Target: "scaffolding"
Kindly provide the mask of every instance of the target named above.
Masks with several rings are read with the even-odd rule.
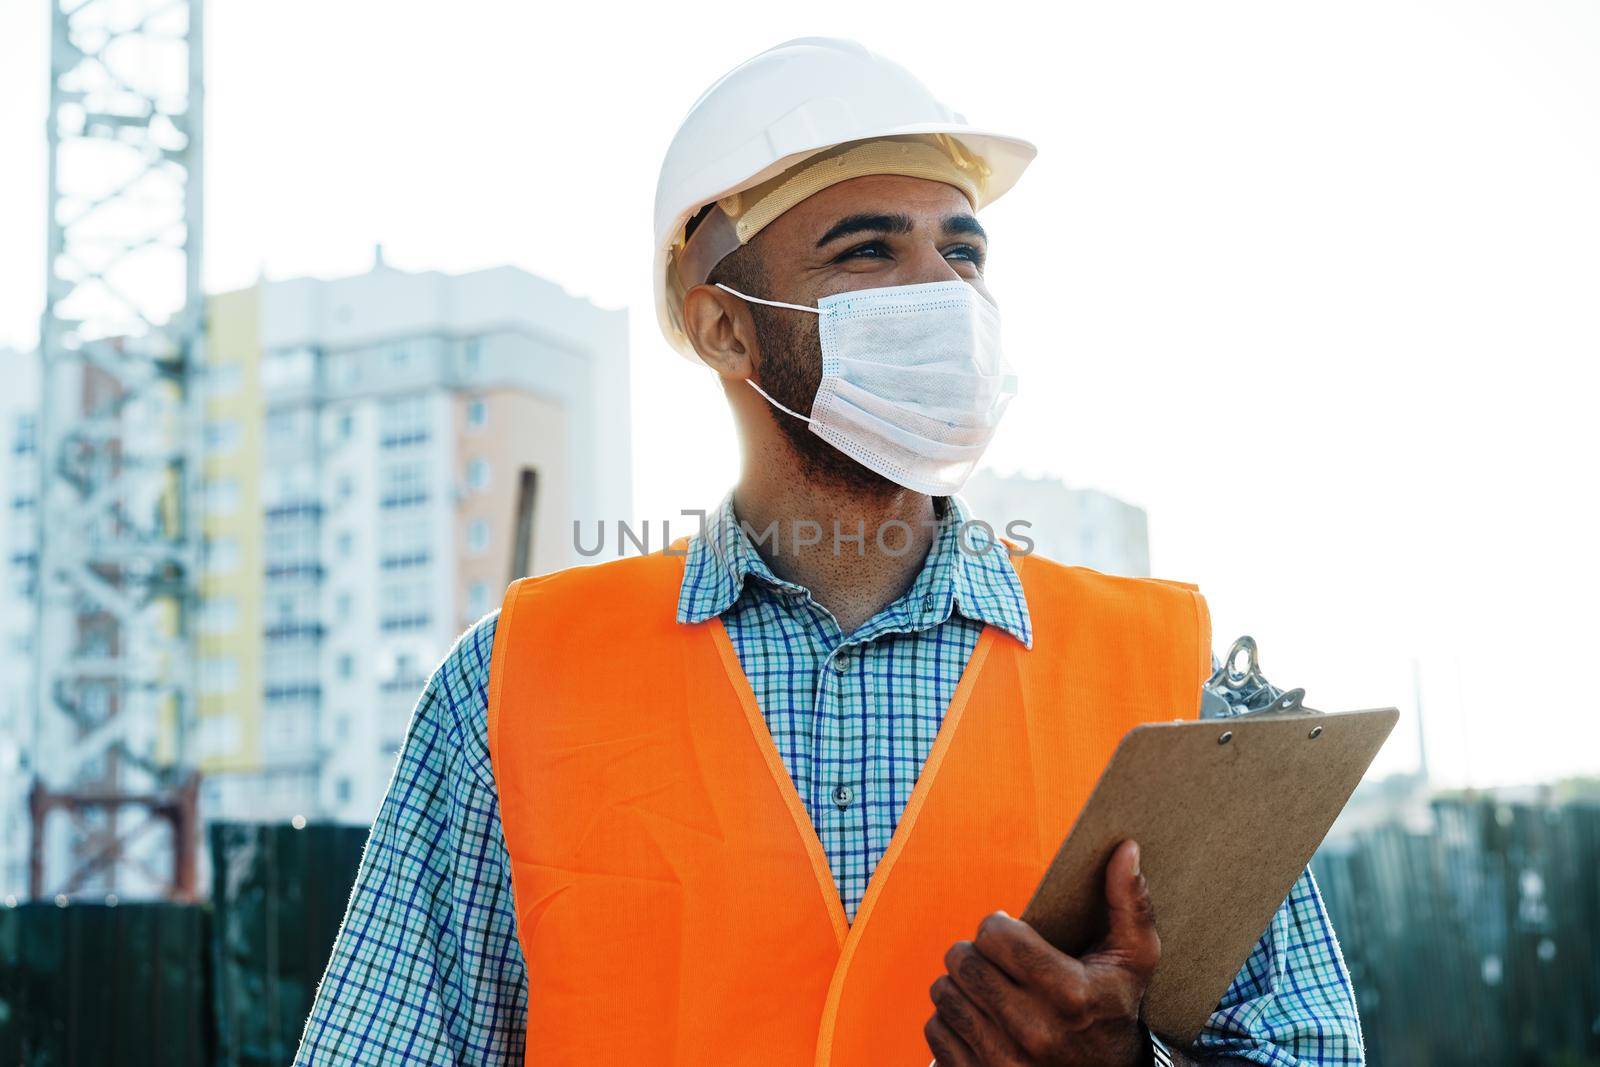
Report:
[[[200,286],[202,238],[202,0],[52,0],[48,165],[47,292],[40,333],[43,379],[39,424],[40,522],[35,635],[31,894],[35,896],[194,896],[195,777],[189,745],[200,678],[193,637],[201,561],[198,509],[204,304]]]

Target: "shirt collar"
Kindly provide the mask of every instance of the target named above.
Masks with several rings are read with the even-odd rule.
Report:
[[[954,612],[1008,632],[1026,647],[1031,647],[1031,622],[1020,580],[1004,548],[986,524],[970,524],[967,509],[958,497],[952,495],[924,564],[909,590],[865,626],[864,631],[925,630],[943,622]],[[749,589],[769,593],[810,595],[803,587],[774,575],[734,512],[731,493],[707,516],[702,530],[689,538],[677,614],[679,623],[698,623],[727,612]]]

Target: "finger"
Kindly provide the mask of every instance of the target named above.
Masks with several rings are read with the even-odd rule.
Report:
[[[1022,988],[997,966],[980,952],[971,941],[958,941],[946,952],[943,963],[950,976],[968,997],[991,1017],[1004,1022],[1004,1006],[1018,997]]]
[[[930,988],[930,996],[935,1006],[937,1017],[958,1036],[979,1062],[987,1064],[1010,1062],[1016,1049],[1000,1031],[996,1023],[965,995],[948,974],[939,977]]]
[[[950,978],[967,998],[994,1024],[1005,1053],[1012,1059],[1020,1059],[1021,1050],[1028,1047],[1047,1016],[1040,1000],[1032,991],[1019,986],[980,953],[971,941],[959,941],[947,951],[944,961]],[[979,1047],[978,1051],[988,1054],[988,1049]]]
[[[1108,933],[1103,942],[1090,954],[1096,962],[1113,962],[1148,981],[1160,959],[1160,942],[1147,882],[1140,869],[1141,858],[1138,843],[1130,839],[1122,843],[1113,854],[1107,869],[1105,889],[1109,918]]]
[[[1019,986],[1035,988],[1052,1003],[1081,997],[1086,979],[1083,966],[1077,959],[1053,946],[1030,925],[997,910],[983,919],[973,940],[974,947]]]
[[[924,1028],[925,1039],[935,1059],[933,1067],[983,1067],[971,1051],[937,1014],[929,1019]]]

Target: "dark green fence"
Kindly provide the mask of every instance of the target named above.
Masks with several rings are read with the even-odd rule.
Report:
[[[218,1034],[218,1062],[226,1067],[281,1067],[291,1061],[350,895],[367,834],[365,828],[215,823],[209,828],[214,918],[214,1001]]]
[[[0,909],[0,1064],[33,1067],[75,1067],[94,1064],[133,1067],[204,1067],[212,1062],[210,1014],[206,1004],[207,953],[207,914],[201,907],[162,903],[78,904],[29,903]]]
[[[1340,848],[1326,847],[1312,863],[1357,989],[1370,1067],[1578,1067],[1600,1067],[1600,806],[1513,806],[1482,802],[1441,801],[1434,805],[1435,829],[1425,835],[1390,826],[1367,832]]]
[[[283,1067],[291,1061],[345,908],[367,834],[366,828],[218,823],[209,828],[213,899],[209,905],[36,903],[0,908],[0,1067],[212,1067]]]

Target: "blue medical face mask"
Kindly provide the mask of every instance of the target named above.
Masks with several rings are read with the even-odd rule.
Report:
[[[822,298],[816,307],[755,298],[717,282],[719,288],[748,301],[818,315],[823,374],[808,417],[781,405],[752,380],[745,380],[777,409],[809,423],[812,432],[869,469],[908,489],[936,496],[949,496],[965,483],[992,438],[1010,398],[1016,393],[1016,377],[1001,351],[999,310],[966,281],[959,280],[854,290]]]

